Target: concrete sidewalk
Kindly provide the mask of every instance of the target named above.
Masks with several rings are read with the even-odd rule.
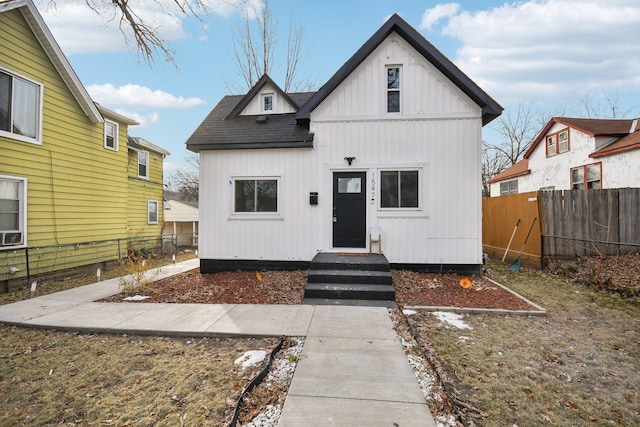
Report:
[[[436,426],[386,308],[377,307],[284,305],[98,303],[94,301],[119,293],[119,279],[111,279],[89,285],[6,305],[0,307],[0,322],[8,324],[89,332],[191,336],[228,336],[249,337],[272,336],[306,336],[305,344],[283,410],[278,426]],[[152,274],[155,278],[160,279],[199,267],[198,259],[158,268]]]

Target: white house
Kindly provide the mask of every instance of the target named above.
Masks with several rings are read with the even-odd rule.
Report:
[[[450,271],[478,271],[482,263],[481,230],[481,127],[500,115],[503,108],[397,14],[392,16],[316,93],[285,93],[266,75],[245,95],[225,96],[187,141],[187,148],[200,154],[200,230],[199,253],[202,273],[238,268],[307,266],[317,252],[362,253],[370,251],[370,228],[380,226],[383,252],[393,266]]]
[[[177,235],[177,246],[197,246],[198,236],[198,227],[199,215],[198,202],[185,201],[174,199],[169,199],[165,201],[164,214],[163,235]]]
[[[637,119],[592,119],[553,117],[540,133],[521,161],[515,164],[490,180],[492,197],[496,196],[542,190],[640,187],[640,129]]]

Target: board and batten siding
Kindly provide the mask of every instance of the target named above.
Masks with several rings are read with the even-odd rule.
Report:
[[[319,192],[320,178],[312,169],[312,148],[292,149],[208,151],[200,153],[200,191],[199,214],[200,236],[204,236],[199,241],[199,254],[202,259],[222,259],[288,261],[309,261],[317,251],[322,249],[318,244],[320,240],[320,206],[309,206],[309,191]],[[251,215],[234,215],[234,202],[233,183],[235,179],[259,178],[274,177],[278,179],[279,214]],[[323,203],[330,203],[329,195],[323,195],[326,199]]]
[[[260,91],[243,110],[240,115],[255,115],[264,114],[263,105],[263,95],[272,95],[273,105],[273,109],[267,113],[270,114],[278,114],[291,113],[295,112],[294,108],[284,99],[279,90],[274,89],[270,84],[266,84]]]
[[[311,113],[310,131],[314,133],[314,148],[217,151],[201,151],[200,184],[200,258],[205,259],[293,260],[309,261],[318,251],[349,251],[332,247],[333,172],[360,171],[367,173],[367,227],[381,225],[383,252],[392,263],[481,265],[482,261],[481,233],[481,109],[399,36],[392,34]],[[262,220],[233,218],[233,179],[243,177],[279,177],[280,216]],[[418,169],[420,173],[420,209],[391,211],[379,208],[379,184],[380,170]],[[402,65],[401,113],[386,114],[386,65]],[[309,192],[319,192],[318,206],[309,205]],[[356,158],[350,167],[344,159],[348,156]],[[369,248],[360,248],[353,251],[362,252]]]
[[[42,136],[40,145],[0,136],[0,174],[28,179],[27,210],[27,237],[29,246],[40,246],[107,239],[125,236],[126,208],[127,177],[126,173],[127,155],[126,143],[127,125],[119,125],[119,151],[105,150],[103,139],[104,132],[103,123],[92,123],[82,110],[35,37],[19,11],[14,10],[0,14],[0,67],[43,85]]]

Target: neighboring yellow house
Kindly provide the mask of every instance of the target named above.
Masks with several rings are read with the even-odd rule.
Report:
[[[161,236],[163,227],[163,159],[171,153],[141,138],[137,137],[128,137],[128,143],[129,157],[127,169],[128,181],[127,206],[127,231],[129,237],[144,236]]]
[[[162,227],[163,159],[168,152],[144,140],[128,138],[128,127],[139,123],[94,103],[71,67],[31,0],[0,0],[0,283],[3,279],[3,256],[18,249],[122,239],[140,236],[160,236]],[[100,256],[92,254],[91,262]]]

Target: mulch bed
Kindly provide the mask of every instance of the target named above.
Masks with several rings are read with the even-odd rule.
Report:
[[[150,296],[139,303],[188,303],[221,304],[299,304],[303,301],[304,288],[307,283],[307,270],[250,272],[240,271],[209,274],[200,274],[198,268],[154,283],[135,292],[118,294],[103,300],[110,302],[122,302],[123,298],[138,295]],[[464,276],[452,274],[419,273],[407,271],[392,271],[393,281],[396,292],[396,301],[401,306],[426,306],[514,310],[533,310],[537,309],[524,301],[490,281],[478,276],[469,276],[470,287],[464,289],[459,283]]]

